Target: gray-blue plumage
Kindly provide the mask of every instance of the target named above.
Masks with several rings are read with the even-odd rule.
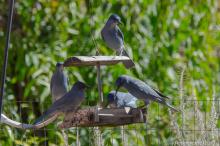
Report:
[[[110,107],[118,107],[118,108],[122,107],[126,107],[137,108],[137,107],[136,103],[138,99],[129,93],[121,92],[117,92],[117,96],[116,93],[115,95],[116,91],[112,91],[107,95],[108,101],[108,105],[109,103]]]
[[[118,26],[119,23],[121,23],[121,20],[119,16],[115,14],[112,14],[107,21],[101,32],[101,34],[102,38],[108,47],[115,50],[117,55],[119,55],[128,56],[130,58],[125,50],[124,43],[124,38],[123,34]],[[130,68],[134,66],[135,65],[133,61],[132,60],[123,64],[127,67],[125,68]]]
[[[78,82],[75,83],[69,92],[68,92],[62,97],[54,102],[50,108],[46,111],[45,111],[43,115],[36,120],[34,124],[37,124],[55,115],[57,115],[68,112],[69,111],[73,111],[78,109],[81,103],[85,98],[84,93],[84,91],[87,86],[83,83],[78,81]]]
[[[121,87],[123,87],[127,89],[129,93],[136,97],[140,99],[144,99],[144,100],[148,99],[162,104],[167,106],[173,110],[175,111],[179,111],[173,107],[168,103],[167,103],[166,99],[170,98],[164,95],[158,91],[152,88],[144,82],[140,80],[126,75],[121,75],[116,81],[117,90],[116,91]]]
[[[53,75],[52,76],[50,85],[50,89],[52,97],[52,101],[54,102],[60,98],[67,93],[68,87],[67,78],[63,71],[63,64],[61,63],[57,63],[56,65],[56,69]]]

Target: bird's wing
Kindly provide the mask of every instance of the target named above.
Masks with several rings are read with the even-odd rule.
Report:
[[[63,75],[65,87],[66,89],[66,93],[68,91],[69,79],[67,76]]]
[[[39,124],[39,123],[44,121],[49,118],[53,116],[54,115],[49,115],[53,112],[47,112],[49,111],[45,112],[44,111],[43,115],[40,116],[40,117],[35,120],[34,125]]]
[[[127,102],[134,101],[132,100],[137,100],[137,98],[136,97],[129,93],[124,93],[124,100]]]
[[[53,83],[54,85],[53,81],[54,75],[53,73],[50,83],[50,91],[52,94]]]
[[[72,102],[73,104],[72,100],[75,98],[70,98],[70,96],[72,96],[70,92],[67,93],[62,97],[54,102],[43,114],[43,115],[36,120],[34,124],[36,124],[48,118],[49,117],[53,116],[55,114],[60,112],[66,107],[71,106]]]
[[[129,81],[129,85],[132,87],[132,91],[133,89],[135,93],[136,90],[140,91],[140,95],[148,95],[150,98],[155,99],[155,97],[158,101],[162,101],[164,99],[162,98],[161,98],[159,94],[158,94],[148,85],[142,81],[134,79],[131,79],[130,83]],[[144,98],[142,97],[136,97],[139,98]]]
[[[101,35],[102,39],[105,41],[104,36],[103,32],[104,34],[103,30],[104,31],[102,28]]]
[[[126,102],[126,106],[133,108],[137,108],[136,100],[133,100],[127,103]]]
[[[71,101],[75,98],[70,98],[71,96],[75,96],[70,94],[72,93],[69,92],[67,93],[62,97],[54,102],[52,106],[51,105],[51,109],[61,109],[65,107],[65,106],[69,106],[67,105],[73,103]]]
[[[162,97],[169,99],[171,98],[167,96],[166,96],[157,90],[153,88],[152,88],[156,93]]]
[[[44,112],[37,120],[35,120],[34,124],[38,124],[43,121],[44,121],[49,118],[53,116],[56,112],[56,110],[53,106],[53,104],[49,109]]]
[[[55,111],[57,111],[61,110],[65,107],[72,103],[71,100],[71,98],[69,98],[69,93],[66,94],[62,97],[54,102],[44,113],[44,115],[47,115]]]
[[[118,92],[117,95],[117,100],[116,98],[117,102],[117,106],[120,107],[124,107],[129,106],[130,107],[134,107],[135,106],[130,106],[131,103],[132,105],[132,103],[134,99],[132,98],[133,96],[132,95],[128,93]]]
[[[132,94],[131,92],[135,93],[136,90],[139,90],[140,92],[140,96],[144,95],[143,94],[143,93],[148,96],[148,98],[155,101],[167,106],[173,110],[174,111],[179,111],[173,107],[168,103],[167,103],[165,98],[161,97],[160,92],[159,93],[159,94],[152,88],[147,84],[142,81],[135,79],[131,78],[133,79],[130,79],[128,83],[130,87],[130,91],[128,91]],[[144,98],[142,97],[136,97],[139,98]],[[146,99],[146,96],[145,97]]]
[[[117,33],[118,35],[122,40],[124,43],[124,36],[121,30],[119,30],[121,29],[117,27]]]
[[[141,89],[142,87],[142,90],[146,93],[155,97],[159,98],[160,96],[156,91],[147,84],[141,81],[139,82],[137,82],[140,87]]]

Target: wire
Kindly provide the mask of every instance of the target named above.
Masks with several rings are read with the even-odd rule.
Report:
[[[8,19],[7,24],[6,40],[6,41],[4,53],[4,59],[2,71],[1,84],[0,99],[0,115],[2,112],[3,99],[4,93],[4,87],[5,81],[6,71],[8,59],[8,50],[10,42],[10,37],[12,22],[13,12],[14,4],[14,0],[10,0],[9,5]],[[1,115],[0,117],[0,122],[1,120]]]

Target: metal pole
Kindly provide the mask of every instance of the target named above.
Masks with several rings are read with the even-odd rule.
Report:
[[[97,78],[98,86],[99,100],[99,106],[101,106],[102,108],[103,103],[103,99],[102,84],[101,78],[100,67],[100,63],[97,63]],[[102,146],[102,142],[101,144],[102,139],[101,132],[99,128],[100,127],[95,127],[97,128],[96,131],[97,136],[96,134],[96,140],[98,140],[97,143],[98,141],[98,146]],[[99,115],[96,115],[96,119],[94,120],[99,121]],[[98,114],[98,106],[97,109],[96,114]]]
[[[120,127],[121,131],[121,134],[122,146],[125,146],[125,133],[124,129],[125,131],[124,126],[122,126]]]
[[[76,130],[77,134],[77,136],[76,139],[77,137],[76,142],[76,146],[80,146],[79,135],[79,130],[78,125],[76,128],[77,132]]]
[[[5,81],[6,71],[8,59],[8,50],[10,43],[10,35],[12,23],[13,12],[14,4],[14,0],[10,0],[9,7],[8,18],[7,25],[6,40],[5,48],[4,53],[4,60],[2,70],[1,84],[0,97],[0,116],[2,112],[3,99],[4,93],[4,87]],[[0,122],[1,120],[1,115],[0,117]]]

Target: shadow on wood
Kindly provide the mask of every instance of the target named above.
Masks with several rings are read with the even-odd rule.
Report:
[[[131,124],[140,123],[144,123],[146,122],[146,118],[140,109],[131,109],[129,113],[127,114],[124,108],[119,108],[113,109],[107,108],[103,109],[99,109],[95,107],[90,107],[92,108],[81,109],[76,112],[70,112],[66,114],[63,123],[62,122],[59,126],[59,128],[67,128],[79,126],[80,127],[84,127],[103,126],[117,126]]]

